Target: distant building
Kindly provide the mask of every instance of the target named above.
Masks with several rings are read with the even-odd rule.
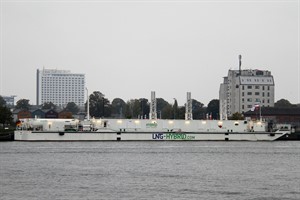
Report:
[[[262,107],[274,107],[274,80],[272,75],[270,71],[256,70],[243,70],[228,70],[228,76],[224,77],[224,81],[220,86],[219,95],[220,105],[219,109],[221,119],[226,119],[234,113],[238,112],[243,113],[249,111],[253,106],[258,105]]]
[[[15,100],[13,99],[17,96],[11,95],[13,96],[2,96],[2,97],[6,103],[7,106],[12,107],[15,105]]]
[[[265,121],[276,123],[274,124],[279,123],[285,124],[283,123],[291,124],[299,129],[300,132],[300,107],[281,108],[275,107],[262,107],[261,110],[257,109],[253,111],[248,111],[244,113],[244,117],[249,117],[253,120],[258,120],[260,115],[262,116]]]
[[[67,70],[47,69],[37,70],[37,89],[36,87],[37,95],[36,93],[37,101],[37,105],[42,105],[43,103],[50,102],[58,106],[66,106],[69,102],[73,102],[79,106],[84,106],[85,88],[85,74],[78,74],[72,73]]]

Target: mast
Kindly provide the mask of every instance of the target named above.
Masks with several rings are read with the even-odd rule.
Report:
[[[89,106],[89,95],[88,90],[86,87],[87,95],[87,118],[88,122],[90,119]]]
[[[192,105],[191,92],[187,92],[187,100],[185,108],[186,107],[185,111],[186,110],[185,116],[185,120],[191,120],[193,119],[192,112]]]
[[[153,119],[156,120],[157,118],[157,113],[156,106],[157,106],[156,102],[155,91],[151,91],[151,99],[150,108],[149,119]]]

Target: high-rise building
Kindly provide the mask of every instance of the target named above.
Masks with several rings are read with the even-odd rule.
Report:
[[[224,81],[220,86],[219,95],[220,105],[219,109],[220,115],[220,119],[225,119],[235,113],[243,113],[248,111],[256,105],[263,107],[274,107],[274,80],[272,75],[270,71],[256,70],[240,70],[228,70],[228,76],[224,77]]]
[[[85,74],[78,74],[72,73],[68,70],[46,69],[37,69],[37,106],[47,102],[51,102],[58,106],[66,106],[69,102],[73,102],[79,106],[83,106],[85,97]]]

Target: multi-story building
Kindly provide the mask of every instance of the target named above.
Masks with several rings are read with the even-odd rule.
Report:
[[[37,105],[40,105],[46,102],[51,102],[58,106],[64,106],[70,102],[73,102],[79,106],[84,106],[85,80],[85,74],[78,74],[72,73],[68,70],[46,69],[41,70],[37,69]]]
[[[224,81],[220,86],[219,94],[220,106],[220,119],[226,119],[234,113],[243,113],[249,111],[253,106],[258,105],[262,107],[274,107],[274,80],[272,75],[270,71],[256,70],[243,70],[228,70],[228,76],[224,77]]]
[[[6,106],[11,107],[12,107],[16,104],[14,103],[15,101],[15,97],[17,96],[13,95],[10,95],[12,96],[2,96],[2,97],[6,103]]]

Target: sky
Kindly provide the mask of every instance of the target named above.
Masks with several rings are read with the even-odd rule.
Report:
[[[36,105],[36,69],[54,69],[69,70],[73,73],[84,73],[86,77],[86,86],[89,92],[100,91],[111,101],[115,98],[121,98],[125,101],[137,98],[146,98],[150,100],[151,91],[156,91],[156,98],[162,98],[170,103],[174,103],[174,97],[181,106],[186,102],[186,93],[190,91],[193,98],[207,105],[212,99],[219,99],[219,88],[229,69],[238,69],[238,55],[242,55],[242,69],[252,69],[269,70],[274,77],[275,85],[275,102],[283,98],[288,100],[292,103],[300,103],[299,29],[299,0],[273,1],[236,0],[228,1],[214,0],[210,1],[192,0],[183,1],[175,0],[108,1],[94,0],[83,1],[75,0],[52,1],[42,0],[0,0],[0,95],[16,95],[16,101],[20,99],[29,99],[32,105]]]

